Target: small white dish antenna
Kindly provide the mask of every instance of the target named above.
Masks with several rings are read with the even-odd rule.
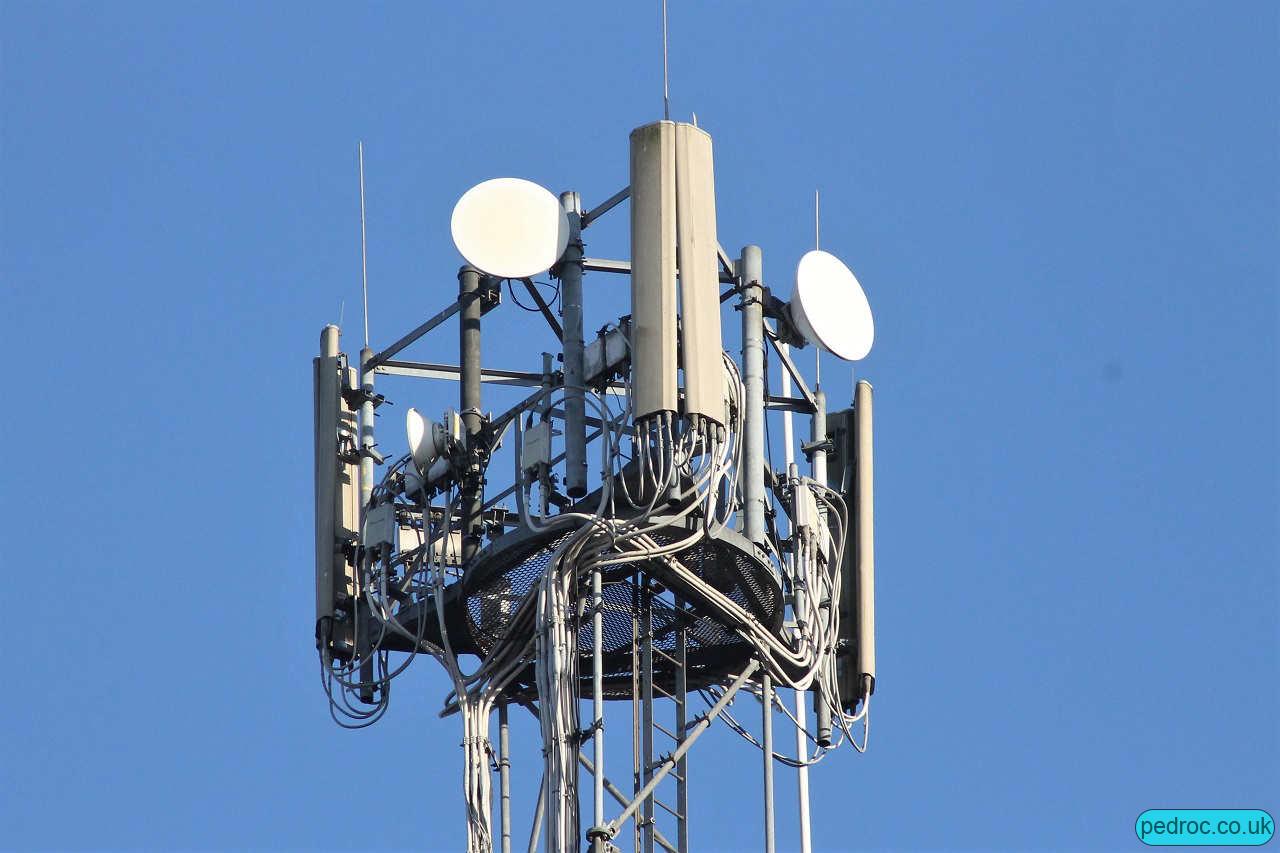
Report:
[[[425,418],[416,409],[411,407],[406,411],[406,430],[409,448],[415,465],[420,473],[426,474],[437,457],[443,453],[447,446],[447,437],[444,427]]]
[[[452,238],[458,250],[469,263],[484,273],[501,278],[526,278],[545,271],[557,262],[567,247],[569,236],[569,220],[556,196],[538,184],[518,178],[495,178],[474,186],[461,197],[454,208],[451,221]]]
[[[874,339],[874,322],[867,298],[852,271],[834,255],[820,250],[806,252],[797,266],[795,292],[790,303],[790,314],[795,327],[806,339],[844,360],[855,361],[862,359],[870,352]]]

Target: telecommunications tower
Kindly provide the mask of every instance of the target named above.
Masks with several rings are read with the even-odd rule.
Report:
[[[863,751],[875,678],[872,501],[872,388],[859,380],[849,406],[830,412],[822,390],[812,390],[788,353],[810,343],[850,362],[867,355],[874,325],[863,289],[845,263],[816,248],[799,259],[789,302],[775,295],[764,278],[758,245],[728,256],[717,233],[711,135],[695,125],[662,119],[630,133],[630,185],[585,212],[575,191],[558,195],[514,177],[485,181],[464,194],[452,212],[452,237],[463,258],[455,301],[389,346],[351,358],[341,351],[338,327],[325,326],[315,362],[316,639],[334,719],[353,728],[374,723],[388,707],[391,682],[417,655],[436,659],[452,680],[442,710],[460,720],[468,852],[637,850],[682,853],[715,843],[698,835],[694,803],[721,771],[696,767],[698,739],[712,725],[726,725],[761,750],[763,850],[774,851],[775,767],[797,769],[800,849],[809,851],[807,768],[844,743]],[[500,369],[483,364],[485,315],[502,309],[503,283],[526,292],[562,344],[559,362],[544,352],[539,370]],[[407,453],[384,457],[375,440],[375,409],[387,402],[374,388],[379,374],[453,381],[457,398],[425,397],[406,413]],[[630,278],[630,312],[583,340],[584,274]],[[583,232],[626,201],[630,214],[630,260],[584,258]],[[457,365],[403,360],[405,348],[452,320],[459,339]],[[511,772],[526,769],[542,777],[530,824],[513,840]],[[509,714],[527,712],[538,720],[543,748],[517,759],[510,749]],[[504,412],[485,411],[485,384],[527,386],[529,396]],[[721,321],[741,323],[741,349],[726,352]],[[558,283],[558,307],[531,280],[547,270]],[[766,429],[783,436],[785,462],[771,465]],[[796,414],[810,421],[808,441],[792,437]],[[775,737],[775,717],[796,734],[791,746]],[[777,391],[766,387],[770,360],[782,379]]]

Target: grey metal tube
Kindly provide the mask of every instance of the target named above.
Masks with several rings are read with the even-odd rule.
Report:
[[[586,434],[583,371],[583,246],[580,227],[581,203],[577,192],[564,192],[560,197],[561,204],[567,215],[570,226],[569,241],[560,266],[564,367],[566,473],[567,494],[572,498],[582,498],[587,492]]]
[[[773,761],[773,741],[772,712],[773,690],[771,677],[766,669],[761,676],[762,700],[762,722],[763,734],[762,738],[764,770],[764,817],[765,853],[775,853],[774,796]]]
[[[675,676],[675,715],[677,743],[683,741],[687,724],[687,703],[688,697],[687,668],[688,626],[682,621],[676,633],[676,652],[677,660]],[[679,853],[689,853],[688,825],[689,821],[688,794],[688,766],[687,757],[681,757],[677,763],[676,770],[677,777],[676,784],[677,790],[676,809],[678,813],[677,840]],[[677,610],[683,612],[685,605],[677,599]]]
[[[545,775],[541,779],[536,802],[535,813],[531,828],[531,832],[527,849],[527,853],[536,853],[545,813],[545,806],[546,780]]]
[[[830,747],[833,741],[833,726],[829,699],[816,681],[813,690],[813,699],[816,721],[815,726],[816,730],[815,739],[818,746],[825,748]]]
[[[337,357],[339,353],[340,328],[336,325],[331,324],[325,326],[322,331],[321,340],[321,357]]]
[[[742,484],[744,523],[744,534],[752,542],[763,547],[766,540],[765,536],[764,429],[764,340],[763,321],[762,254],[759,246],[749,245],[743,248],[740,265],[743,380],[745,388],[743,451],[742,469],[739,473]]]
[[[653,747],[653,702],[654,696],[653,673],[653,633],[652,592],[647,581],[641,592],[642,600],[641,676],[642,712],[641,732],[642,752],[641,777],[647,784],[653,777],[654,752]],[[646,853],[654,853],[654,806],[652,790],[642,803],[642,850]]]
[[[363,537],[364,523],[368,513],[374,478],[375,413],[372,398],[374,391],[374,371],[369,364],[375,353],[366,345],[360,352],[360,384],[364,396],[359,411],[359,435],[360,455],[358,472],[359,490],[359,529]],[[373,641],[368,632],[370,615],[364,599],[358,599],[355,609],[356,652],[364,661],[359,670],[359,698],[366,703],[372,703],[374,695],[374,669],[372,659],[368,656]],[[361,562],[362,570],[357,573],[357,593],[367,576],[366,571],[372,564],[373,554],[365,552]]]
[[[374,461],[370,452],[375,444],[375,412],[372,400],[375,371],[368,365],[374,356],[373,350],[366,346],[360,352],[361,372],[360,379],[365,398],[361,405],[359,423],[361,455],[359,467],[360,505],[360,516],[363,530],[363,520],[367,511],[373,486],[374,472]]]
[[[461,509],[462,521],[462,540],[461,555],[464,562],[469,560],[480,547],[482,500],[478,439],[481,428],[481,341],[480,336],[481,300],[473,296],[480,288],[481,273],[472,266],[463,266],[458,273],[460,301],[464,304],[460,314],[459,362],[460,368],[460,391],[459,408],[465,431],[468,454],[467,468],[462,477]]]
[[[808,766],[803,765],[798,768],[797,781],[797,792],[799,813],[798,817],[800,842],[800,853],[812,853],[810,821],[810,800]],[[798,724],[795,728],[797,760],[801,762],[809,761],[808,740],[805,731],[807,727],[807,699],[805,691],[796,690],[794,696],[796,720]]]
[[[827,434],[826,428],[827,402],[825,393],[819,389],[814,392],[815,408],[812,420],[811,440],[815,445],[826,440]],[[812,458],[812,475],[813,479],[825,485],[827,484],[827,453],[825,449],[818,448],[813,451]]]
[[[499,725],[499,755],[498,759],[500,784],[500,815],[501,849],[502,853],[511,853],[510,771],[510,756],[508,706],[504,700],[498,705]]]
[[[816,741],[819,746],[828,747],[832,744],[833,726],[830,706],[818,682],[814,681],[814,696]],[[827,436],[826,422],[827,412],[826,407],[827,401],[825,393],[819,389],[814,392],[815,411],[812,418],[811,441],[816,444],[825,440]],[[815,449],[812,455],[812,478],[823,484],[828,484],[827,473],[827,452],[823,449]],[[821,607],[825,611],[837,604],[827,601]],[[846,531],[846,542],[851,541],[847,530]]]
[[[603,827],[605,823],[604,808],[604,740],[603,653],[603,606],[601,569],[597,566],[592,573],[592,640],[593,740],[593,827]]]

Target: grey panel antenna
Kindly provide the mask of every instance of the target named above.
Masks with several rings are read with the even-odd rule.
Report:
[[[874,554],[872,385],[863,379],[855,385],[855,481],[854,485],[856,518],[854,522],[858,636],[857,653],[857,674],[867,683],[859,686],[868,693],[873,692],[876,672],[874,626]]]
[[[702,416],[720,425],[725,424],[723,346],[721,333],[712,139],[709,134],[693,125],[676,124],[676,171],[677,253],[680,283],[682,354],[685,388],[685,413]]]
[[[632,332],[634,407],[637,420],[661,411],[675,412],[677,408],[676,309],[676,216],[675,123],[663,121],[636,128],[630,135],[632,270]]]
[[[339,350],[339,329],[328,325],[321,334],[321,356],[314,359],[316,544],[316,621],[329,620],[329,640],[335,650],[350,650],[352,638],[348,631],[339,631],[335,617],[339,616],[341,600],[354,595],[354,569],[348,558],[346,545],[357,538],[359,525],[358,467],[345,451],[356,448],[356,415],[347,402],[343,391],[355,387],[354,370],[345,366]],[[317,634],[318,642],[325,642],[325,635]]]

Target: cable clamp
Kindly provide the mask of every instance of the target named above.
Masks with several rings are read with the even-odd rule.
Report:
[[[615,832],[610,826],[593,826],[588,829],[586,833],[587,840],[592,841],[598,839],[605,841],[607,844],[614,836]]]
[[[365,403],[371,403],[376,408],[384,403],[388,403],[384,395],[358,388],[350,388],[342,390],[342,395],[344,400],[351,409],[358,409]]]
[[[603,729],[603,719],[597,719],[587,728],[581,729],[574,733],[573,739],[576,745],[580,745],[591,739],[595,733]]]

